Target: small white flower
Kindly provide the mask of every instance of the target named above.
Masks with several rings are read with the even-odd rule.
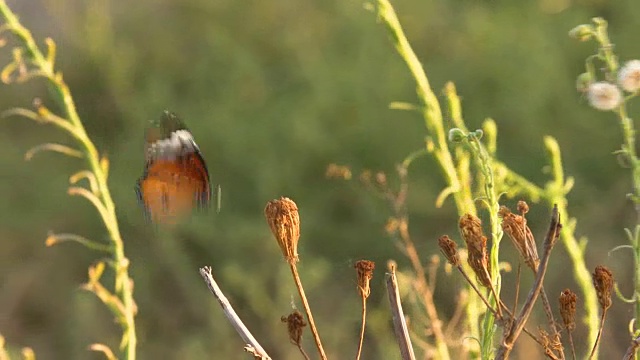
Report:
[[[608,82],[597,82],[590,85],[587,92],[587,97],[591,106],[599,110],[606,111],[615,109],[621,102],[622,98],[622,93],[618,87]]]
[[[630,92],[637,92],[640,88],[640,60],[631,60],[626,63],[618,72],[618,83],[625,91]]]

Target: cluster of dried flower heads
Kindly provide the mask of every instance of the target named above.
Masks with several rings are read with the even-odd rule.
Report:
[[[551,250],[558,238],[561,226],[557,208],[554,208],[551,224],[544,243],[544,256],[541,262],[534,236],[526,221],[525,215],[529,210],[527,203],[520,200],[517,207],[519,214],[514,214],[505,206],[500,207],[499,214],[502,219],[501,227],[511,240],[524,263],[532,270],[536,280],[527,298],[527,302],[520,307],[519,313],[516,312],[517,304],[511,309],[506,306],[495,289],[489,265],[489,250],[487,246],[488,239],[483,232],[480,218],[470,214],[463,215],[459,222],[460,233],[466,244],[468,255],[466,260],[476,276],[476,282],[487,288],[497,301],[490,302],[466,273],[462,265],[456,242],[445,234],[438,239],[438,244],[447,261],[461,273],[487,307],[488,311],[496,317],[503,328],[503,339],[496,358],[507,359],[520,330],[524,332],[541,345],[546,356],[551,359],[565,359],[564,348],[559,330],[554,319],[552,309],[543,287],[543,280]],[[560,295],[558,299],[560,315],[574,359],[576,355],[572,334],[576,327],[575,319],[578,297],[572,290],[566,289]],[[605,266],[597,266],[593,274],[593,283],[600,301],[602,314],[600,328],[601,333],[607,309],[611,306],[611,298],[614,282],[612,273]],[[549,331],[539,327],[537,335],[526,329],[525,325],[538,295],[540,295],[545,313],[549,321]],[[597,347],[600,335],[592,349],[592,354]]]

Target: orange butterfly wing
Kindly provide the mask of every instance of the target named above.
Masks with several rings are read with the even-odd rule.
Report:
[[[175,224],[181,218],[190,213],[195,209],[204,209],[209,206],[211,198],[211,191],[208,172],[205,162],[190,132],[180,123],[176,124],[172,122],[168,128],[172,130],[163,134],[164,128],[153,128],[148,130],[146,148],[147,161],[143,175],[138,181],[136,188],[139,200],[143,206],[148,220],[157,224]],[[165,117],[160,121],[179,121],[172,113],[165,113]]]

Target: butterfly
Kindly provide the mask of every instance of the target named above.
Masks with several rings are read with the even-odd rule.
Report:
[[[145,158],[146,162],[143,174],[138,180],[135,188],[139,201],[143,207],[146,219],[154,224],[174,224],[186,215],[191,214],[194,209],[201,210],[206,209],[210,206],[211,198],[211,189],[209,175],[204,159],[191,133],[180,119],[173,113],[165,111],[159,120],[151,121],[145,133]]]

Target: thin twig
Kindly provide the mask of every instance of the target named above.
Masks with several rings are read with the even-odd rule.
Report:
[[[304,307],[313,337],[317,348],[320,355],[321,359],[327,360],[315,323],[313,317],[312,313],[305,294],[299,275],[297,269],[295,262],[290,262],[289,264],[297,288]]]
[[[362,301],[362,315],[361,326],[360,335],[357,353],[356,358],[356,360],[359,360],[361,356],[362,349],[364,338],[365,329],[366,323],[366,306],[367,298],[363,296],[361,297]]]
[[[537,272],[534,284],[528,295],[525,303],[513,325],[511,327],[508,332],[505,332],[502,342],[498,350],[496,360],[503,360],[508,358],[513,348],[513,345],[522,331],[531,312],[538,296],[542,288],[544,276],[545,276],[551,252],[557,240],[561,226],[557,205],[554,205],[549,228],[544,244],[544,253]]]
[[[401,358],[404,360],[415,360],[415,354],[411,342],[400,298],[398,286],[395,271],[395,263],[389,263],[389,272],[386,273],[386,285],[389,301],[390,303],[395,334],[400,348]]]
[[[632,340],[630,345],[627,350],[623,358],[623,360],[633,360],[635,357],[637,351],[640,346],[640,336],[639,336]]]
[[[212,276],[212,270],[210,266],[206,266],[200,269],[200,273],[212,294],[215,296],[222,308],[225,315],[231,323],[232,325],[247,345],[244,350],[251,349],[252,355],[257,356],[264,360],[272,359],[269,356],[257,341],[246,327],[236,313],[228,300]]]
[[[595,354],[597,348],[600,341],[604,325],[607,310],[603,309],[601,316],[599,329],[598,332],[596,339],[589,357],[589,360],[593,358]]]
[[[576,360],[576,354],[575,347],[572,334],[572,331],[568,330],[567,329],[569,340],[569,341],[572,353],[572,359],[575,360]]]

